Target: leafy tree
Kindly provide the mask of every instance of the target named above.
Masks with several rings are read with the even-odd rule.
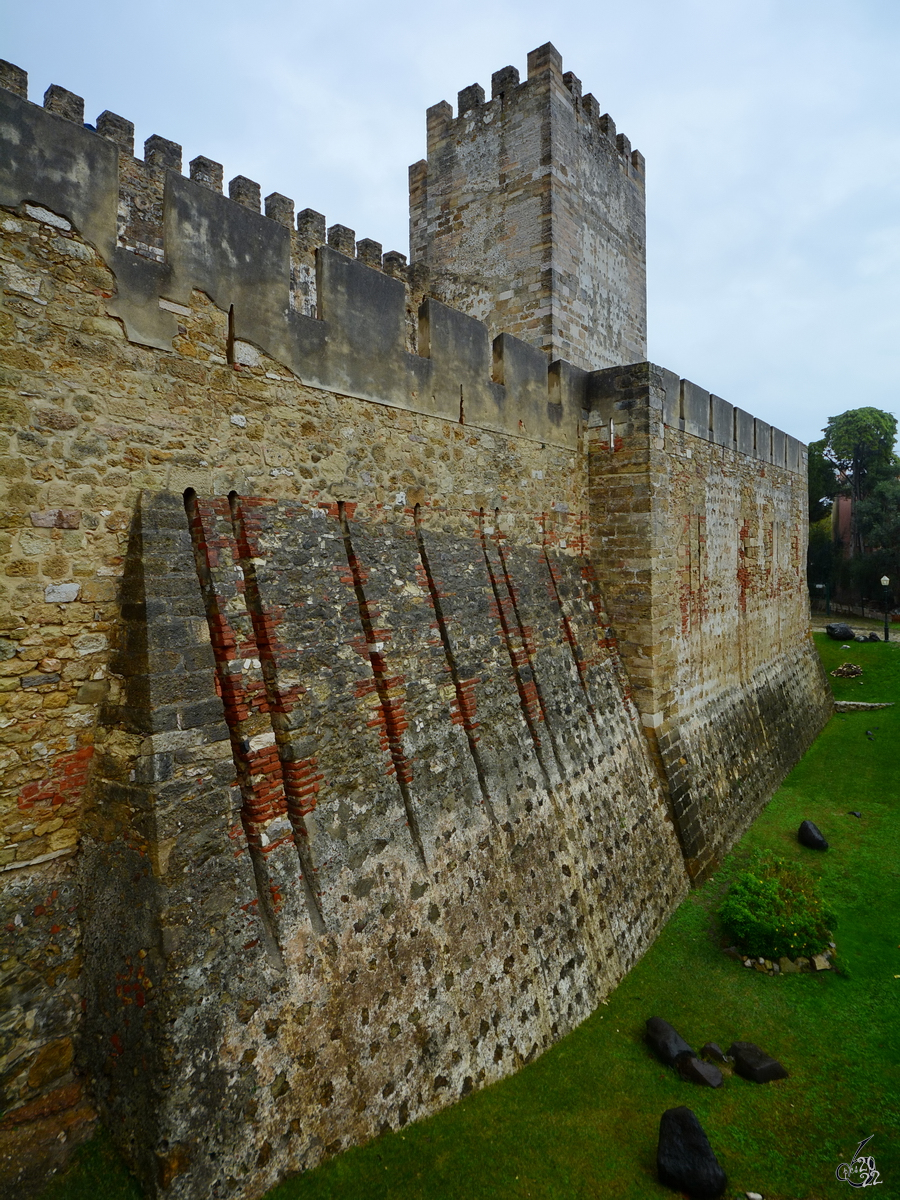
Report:
[[[830,513],[833,499],[838,486],[838,481],[834,465],[825,456],[825,438],[808,444],[808,477],[809,521],[811,527]]]
[[[839,473],[841,481],[847,484],[854,500],[859,500],[868,493],[870,476],[883,477],[898,466],[893,450],[897,434],[897,420],[892,414],[870,407],[847,411],[829,419],[825,428],[822,448],[824,457]]]
[[[880,578],[886,574],[895,585],[900,584],[900,479],[892,477],[878,482],[857,506],[857,521],[867,552],[859,561],[862,574],[859,582],[872,598],[881,596]]]
[[[860,501],[858,515],[859,523],[865,534],[867,546],[873,553],[878,552],[894,554],[896,562],[900,563],[900,479],[891,477],[878,482],[867,496]]]
[[[825,584],[827,588],[833,584],[835,573],[836,549],[833,536],[831,514],[822,517],[819,521],[810,523],[807,557],[807,578],[810,594],[815,600],[826,599],[826,593],[818,590],[818,584]]]
[[[822,441],[822,458],[837,474],[838,488],[851,496],[853,502],[851,513],[851,554],[855,556],[864,550],[863,534],[859,522],[858,505],[879,482],[889,479],[900,472],[900,465],[893,449],[897,434],[897,419],[889,413],[870,407],[865,407],[847,411],[828,420]]]

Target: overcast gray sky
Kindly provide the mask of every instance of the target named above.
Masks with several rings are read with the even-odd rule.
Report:
[[[443,3],[257,0],[153,0],[144,4],[44,1],[7,10],[0,54],[30,72],[30,98],[39,103],[51,81],[85,96],[88,121],[107,108],[135,121],[138,144],[154,132],[184,144],[185,162],[201,152],[225,164],[226,179],[241,173],[320,212],[391,248],[407,251],[406,167],[424,155],[425,108],[477,80],[489,90],[491,72],[511,63],[524,73],[527,51],[549,40],[647,160],[650,358],[807,441],[817,437],[828,416],[866,404],[900,414],[900,4],[893,0],[571,0],[557,8],[530,0]]]

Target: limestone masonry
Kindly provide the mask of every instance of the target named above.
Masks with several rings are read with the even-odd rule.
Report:
[[[820,730],[831,704],[807,628],[805,447],[783,433],[646,359],[644,161],[547,44],[529,55],[527,80],[509,66],[494,75],[490,101],[476,84],[428,112],[428,159],[410,169],[412,261],[274,193],[239,175],[223,194],[223,167],[199,156],[183,176],[180,146],[154,135],[135,158],[131,122],[108,111],[86,126],[81,98],[53,84],[40,107],[28,101],[25,71],[0,63],[2,565],[0,878],[4,903],[0,1044],[0,1194],[31,1195],[101,1116],[152,1197],[258,1198],[282,1176],[430,1112],[520,1067],[584,1019],[645,951],[692,882],[706,878]]]

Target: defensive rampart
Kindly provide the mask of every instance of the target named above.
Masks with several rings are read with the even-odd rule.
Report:
[[[5,963],[0,1148],[11,1194],[26,1194],[89,1128],[97,1107],[152,1194],[256,1197],[283,1174],[426,1113],[518,1067],[584,1018],[646,949],[677,902],[747,824],[828,715],[808,632],[799,559],[805,536],[803,447],[648,363],[588,373],[447,307],[428,296],[427,272],[309,211],[273,194],[261,216],[258,187],[240,176],[223,197],[221,167],[201,157],[184,180],[177,145],[155,137],[135,160],[129,123],[108,112],[86,129],[77,96],[51,87],[44,110],[26,101],[24,74],[6,65],[0,78],[3,523],[3,849]]]
[[[805,579],[807,533],[805,447],[777,429],[666,370],[646,363],[596,372],[591,378],[591,413],[587,435],[593,560],[648,737],[666,785],[688,870],[694,880],[704,879],[751,821],[818,732],[831,709],[819,662],[809,637]]]

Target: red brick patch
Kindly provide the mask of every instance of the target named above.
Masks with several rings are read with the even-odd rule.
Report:
[[[56,808],[66,803],[73,804],[79,800],[88,777],[89,766],[94,750],[94,746],[84,746],[75,751],[59,755],[54,761],[48,774],[44,779],[26,785],[18,796],[18,809],[27,810],[43,805]]]

